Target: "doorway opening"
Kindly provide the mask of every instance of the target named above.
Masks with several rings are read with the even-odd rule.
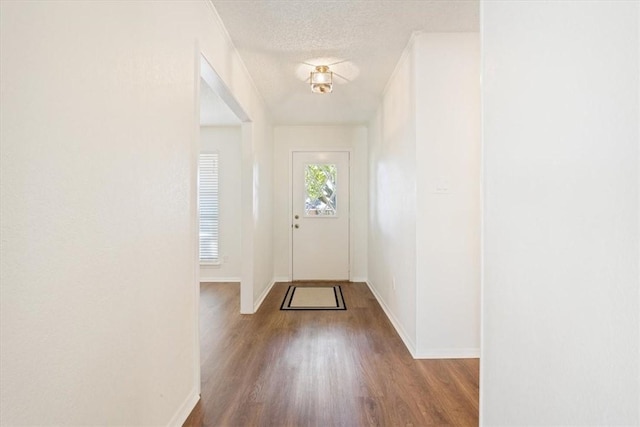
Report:
[[[199,206],[196,210],[196,272],[197,281],[240,281],[241,302],[239,308],[241,312],[253,312],[253,287],[250,279],[251,271],[245,271],[244,265],[251,261],[251,254],[247,254],[242,241],[248,229],[246,223],[241,201],[246,190],[243,183],[246,179],[243,174],[247,173],[247,166],[243,164],[243,154],[247,146],[251,147],[251,121],[222,79],[203,55],[198,53],[198,83],[197,88],[198,112],[196,159],[194,159],[194,181],[198,187],[199,182],[198,166],[203,155],[215,156],[217,165],[216,169],[205,185],[210,186],[215,183],[215,194],[209,194],[208,206]],[[200,220],[201,209],[215,209],[215,213],[209,212],[209,224],[203,225]],[[206,239],[209,246],[205,249],[211,256],[202,262],[200,242]]]
[[[247,254],[241,242],[248,230],[240,201],[246,190],[243,184],[248,167],[242,163],[244,150],[251,145],[251,121],[220,77],[204,56],[196,48],[195,97],[196,103],[195,136],[192,151],[192,231],[195,278],[195,305],[194,310],[195,354],[200,358],[200,281],[240,281],[240,313],[253,309],[253,285],[249,277],[252,272],[244,266],[252,261],[251,254]],[[195,383],[200,394],[200,360],[195,363]]]
[[[202,78],[200,84],[200,109],[198,185],[199,245],[199,268],[200,282],[241,282],[242,265],[241,242],[242,225],[240,212],[241,208],[242,130],[240,120]]]

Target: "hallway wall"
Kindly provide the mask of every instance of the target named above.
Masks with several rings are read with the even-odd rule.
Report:
[[[573,425],[640,425],[640,238],[639,223],[640,159],[640,2],[482,2],[483,76],[484,212],[483,335],[481,365],[481,420],[486,426]]]
[[[409,44],[387,86],[381,105],[369,126],[369,248],[368,252],[369,284],[412,354],[416,351],[416,184],[416,123],[414,57],[413,45]]]
[[[417,334],[416,351],[417,357],[479,357],[480,337],[480,110],[480,50],[478,33],[427,33],[415,37],[416,107],[417,210],[416,221]]]
[[[273,281],[274,264],[273,243],[273,204],[274,178],[273,159],[274,151],[273,128],[269,121],[268,116],[259,102],[260,111],[263,116],[253,115],[253,123],[243,125],[243,139],[247,137],[247,133],[251,136],[251,146],[243,148],[243,186],[244,196],[242,214],[247,216],[243,218],[243,240],[242,244],[243,262],[242,286],[246,285],[246,278],[250,276],[253,280],[252,284],[253,292],[252,311],[241,310],[245,313],[254,313],[268,292]],[[254,231],[248,234],[244,230],[250,228]],[[242,299],[249,297],[243,293]],[[249,125],[252,130],[246,132]],[[241,306],[245,305],[241,300]],[[251,210],[245,209],[250,206]],[[250,305],[247,301],[246,306]]]
[[[1,218],[0,425],[180,425],[198,399],[200,384],[199,376],[196,237],[197,92],[201,50],[253,121],[249,150],[243,154],[243,171],[253,182],[254,165],[271,164],[270,127],[262,104],[212,5],[205,0],[184,2],[0,2],[1,144]],[[270,194],[269,167],[257,169],[262,185],[258,194],[250,193],[248,239],[260,238],[247,258],[257,269],[248,273],[257,293],[267,286],[271,277],[270,205],[265,194]],[[268,273],[259,269],[263,263],[269,264]]]
[[[480,151],[479,42],[477,33],[425,33],[414,36],[388,85],[380,108],[371,123],[369,135],[370,155],[369,284],[415,358],[431,358],[479,357],[480,205],[479,182]]]

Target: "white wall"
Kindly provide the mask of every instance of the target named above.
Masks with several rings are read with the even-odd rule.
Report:
[[[214,151],[219,153],[219,247],[220,265],[200,265],[200,282],[221,281],[240,281],[242,269],[241,235],[242,231],[241,204],[242,135],[240,126],[207,126],[201,127],[200,136],[200,147],[202,151]]]
[[[482,2],[484,207],[483,246],[484,255],[481,378],[481,417],[483,425],[640,425],[639,353],[639,144],[639,2]]]
[[[369,284],[411,352],[415,355],[416,343],[416,139],[415,83],[413,50],[411,44],[405,52],[387,86],[381,106],[369,126],[369,248],[368,252]]]
[[[367,277],[367,238],[368,192],[367,160],[368,156],[366,126],[275,126],[274,131],[274,217],[274,249],[274,276],[279,280],[291,280],[291,264],[290,241],[291,236],[290,187],[291,152],[295,150],[351,150],[351,181],[350,220],[351,242],[350,276],[352,281],[365,281]]]
[[[414,36],[387,87],[380,110],[370,124],[370,157],[369,284],[414,357],[425,358],[477,357],[479,353],[479,297],[480,261],[479,242],[480,220],[479,168],[480,162],[479,39],[477,33],[431,33]]]
[[[264,299],[273,283],[274,260],[273,247],[273,204],[272,200],[274,188],[273,156],[274,152],[273,135],[273,130],[266,120],[258,117],[253,125],[251,135],[261,135],[261,139],[253,138],[253,161],[251,186],[252,190],[250,194],[252,198],[251,223],[255,230],[250,242],[253,251],[252,255],[253,299],[254,312]],[[243,254],[243,262],[247,261]],[[243,212],[247,211],[243,207]]]
[[[268,119],[250,80],[209,2],[181,2],[0,2],[1,122],[1,262],[0,425],[82,424],[125,425],[180,425],[198,398],[199,386],[196,236],[197,93],[200,49],[252,119],[251,147],[260,147],[243,158],[243,173],[252,178],[254,164],[270,164]],[[255,233],[263,240],[256,244],[269,249],[250,253],[248,265],[270,262],[269,252],[270,210],[249,205],[252,228],[243,229],[243,237],[251,239]],[[256,206],[268,199],[269,179],[260,193],[248,195]],[[266,287],[263,274],[251,272],[252,290]]]
[[[480,344],[480,97],[479,33],[430,33],[417,36],[414,40],[416,84],[416,156],[417,204],[416,224],[417,332],[416,353],[418,357],[478,357]]]

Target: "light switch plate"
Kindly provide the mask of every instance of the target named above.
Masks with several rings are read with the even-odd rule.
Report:
[[[449,191],[449,184],[448,179],[444,178],[445,177],[441,177],[437,180],[436,185],[436,193],[448,193]]]

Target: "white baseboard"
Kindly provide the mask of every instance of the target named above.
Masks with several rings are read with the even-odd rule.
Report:
[[[238,282],[242,281],[240,277],[200,277],[200,283],[213,283],[232,282]]]
[[[367,285],[380,305],[393,326],[405,345],[408,350],[415,360],[416,357],[415,345],[401,325],[397,318],[393,314],[387,306],[386,304],[369,281],[365,281]]]
[[[414,358],[419,359],[471,359],[480,357],[480,348],[446,348],[444,349],[418,349],[415,354]]]
[[[352,282],[363,282],[363,283],[367,282],[367,278],[365,277],[354,277],[349,280]]]
[[[398,320],[390,310],[372,285],[367,281],[366,283],[399,335],[410,353],[414,359],[457,359],[480,358],[480,348],[456,348],[434,349],[416,349],[415,345],[401,326]]]
[[[180,407],[177,412],[168,424],[169,427],[182,426],[200,399],[200,395],[195,388],[188,396],[184,403]]]
[[[258,299],[254,304],[254,313],[257,312],[266,297],[269,293],[276,282],[275,278],[270,283],[265,289],[261,295]]]

